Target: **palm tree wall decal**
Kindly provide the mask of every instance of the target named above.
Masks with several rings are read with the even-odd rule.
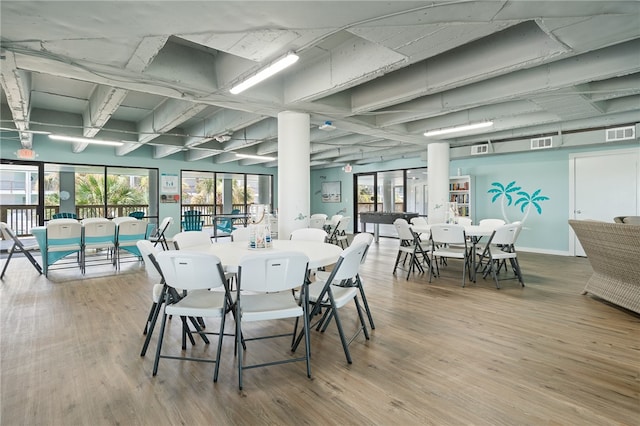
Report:
[[[505,186],[498,182],[494,182],[490,185],[495,188],[488,189],[488,193],[493,194],[492,203],[496,202],[499,199],[501,199],[501,207],[503,218],[507,223],[511,223],[506,214],[506,206],[511,206],[512,204],[520,207],[520,211],[524,214],[521,222],[524,224],[530,212],[532,205],[540,215],[542,213],[542,208],[539,203],[542,201],[549,200],[549,197],[540,195],[541,189],[538,189],[531,194],[530,194],[525,191],[520,191],[521,187],[517,186],[515,180]],[[513,192],[520,197],[513,204]]]
[[[524,191],[517,192],[521,197],[515,203],[515,205],[521,204],[520,209],[524,214],[522,221],[523,224],[530,213],[531,206],[534,206],[538,214],[542,214],[542,208],[538,203],[549,199],[548,197],[539,195],[541,190],[542,189],[538,189],[530,195]]]
[[[505,207],[505,202],[507,206],[511,206],[513,199],[511,194],[521,189],[521,187],[515,187],[515,181],[511,181],[507,186],[502,185],[501,183],[497,182],[490,184],[496,188],[489,189],[488,193],[492,193],[495,194],[492,199],[493,204],[497,199],[501,198],[501,209],[504,220],[508,223],[510,222],[506,214]]]

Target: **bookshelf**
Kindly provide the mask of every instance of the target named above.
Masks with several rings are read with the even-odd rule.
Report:
[[[459,176],[450,177],[449,192],[449,202],[456,203],[458,214],[459,216],[472,218],[472,181],[471,176],[467,175]]]

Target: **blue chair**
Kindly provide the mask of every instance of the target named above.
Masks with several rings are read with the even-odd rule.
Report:
[[[52,219],[57,219],[66,218],[73,219],[77,219],[77,215],[75,213],[65,212],[61,212],[54,214],[52,217]]]
[[[221,218],[217,220],[216,229],[217,227],[218,232],[221,232],[225,234],[231,234],[232,231],[236,229],[231,218]]]
[[[127,216],[133,217],[137,219],[143,219],[145,216],[145,212],[141,211],[136,211],[129,213],[129,215]]]
[[[201,217],[201,212],[196,210],[189,210],[184,212],[184,218],[182,224],[183,231],[201,231],[204,224],[204,222]]]

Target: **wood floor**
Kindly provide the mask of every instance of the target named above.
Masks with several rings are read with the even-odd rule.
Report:
[[[213,384],[213,364],[162,360],[157,377],[151,377],[156,336],[146,357],[138,356],[143,342],[142,330],[150,305],[150,285],[140,264],[128,264],[118,274],[90,268],[83,280],[77,271],[51,271],[49,279],[39,275],[24,258],[12,260],[1,286],[1,425],[295,425],[640,425],[640,316],[580,293],[592,269],[586,259],[519,253],[526,286],[522,289],[515,280],[502,281],[499,291],[489,279],[461,288],[461,265],[453,260],[431,284],[424,275],[405,280],[403,274],[391,275],[397,241],[383,238],[370,252],[362,274],[376,325],[369,342],[361,334],[350,346],[354,362],[348,366],[333,323],[325,333],[312,332],[312,379],[306,378],[304,362],[246,371],[243,391],[239,393],[232,338],[225,339],[219,381]],[[250,343],[248,353],[253,361],[288,355],[288,340]],[[179,354],[179,320],[171,320],[166,348]],[[356,329],[355,307],[348,305],[341,310],[341,318],[350,332]],[[215,339],[207,347],[199,340],[190,353],[215,354]],[[288,330],[291,323],[282,321],[274,327]],[[264,331],[257,326],[245,331],[249,334]]]

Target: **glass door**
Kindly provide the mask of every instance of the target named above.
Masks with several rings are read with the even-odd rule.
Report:
[[[375,173],[364,173],[354,175],[354,183],[355,193],[354,200],[356,200],[356,209],[355,207],[356,216],[354,219],[354,232],[369,232],[373,233],[373,224],[367,224],[366,226],[372,229],[359,229],[360,225],[360,213],[378,211],[377,202],[377,194],[376,190],[377,184],[377,177]]]
[[[43,181],[39,178],[42,164],[34,162],[3,161],[0,167],[0,221],[5,222],[19,236],[30,235],[32,227],[44,223],[44,192]]]

